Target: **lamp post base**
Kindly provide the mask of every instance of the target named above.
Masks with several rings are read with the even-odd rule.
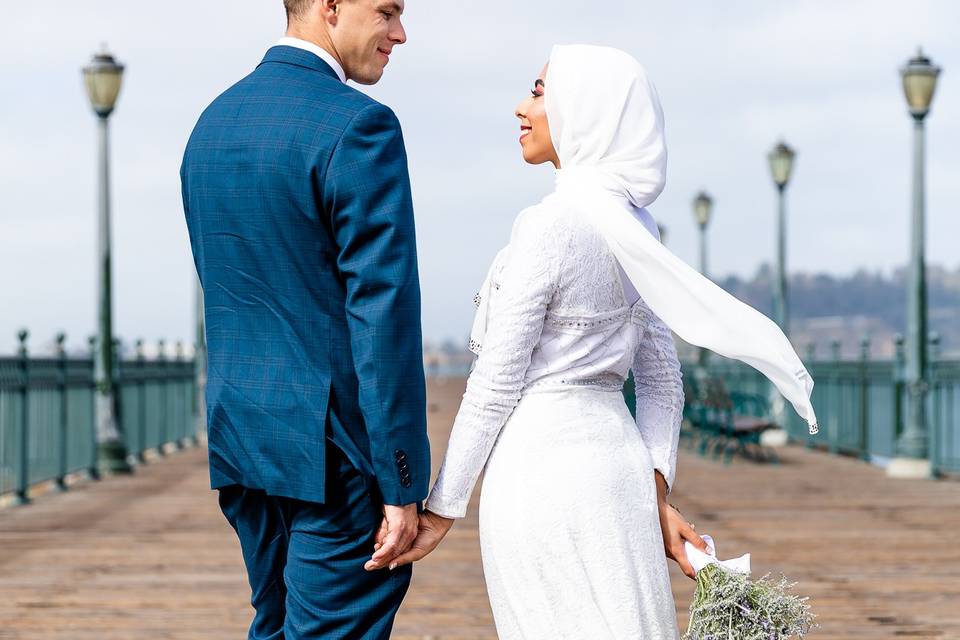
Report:
[[[99,443],[97,452],[98,470],[101,476],[106,475],[129,474],[133,473],[133,467],[127,462],[127,453],[126,448],[122,442],[114,440],[105,442]]]
[[[891,459],[886,468],[886,474],[888,477],[901,479],[928,479],[933,477],[931,460],[927,459],[899,457]]]
[[[760,442],[761,446],[775,448],[783,447],[787,445],[789,441],[789,436],[786,430],[779,428],[772,428],[762,432],[760,436]]]

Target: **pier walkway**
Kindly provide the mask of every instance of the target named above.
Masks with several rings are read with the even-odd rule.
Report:
[[[130,640],[173,639],[232,640],[243,638],[251,615],[239,544],[217,507],[216,495],[208,489],[205,450],[197,447],[140,468],[135,475],[79,484],[64,494],[40,496],[31,505],[0,509],[0,640]],[[717,539],[721,558],[752,552],[755,574],[783,572],[798,583],[797,590],[810,595],[821,626],[811,638],[836,639],[918,637],[960,640],[960,482],[888,480],[880,470],[855,460],[790,447],[782,451],[782,465],[766,466],[737,461],[728,467],[682,452],[676,490],[671,498],[699,528]],[[467,518],[456,525],[438,551],[416,567],[414,582],[396,623],[394,639],[495,639],[483,583],[475,502]],[[430,384],[430,425],[436,469],[463,386],[462,379]],[[678,614],[683,624],[694,584],[671,567]]]

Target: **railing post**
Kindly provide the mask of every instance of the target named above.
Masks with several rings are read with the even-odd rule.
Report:
[[[126,435],[125,412],[126,407],[124,406],[122,378],[123,373],[122,356],[122,350],[123,344],[121,339],[115,337],[112,341],[112,373],[116,428],[119,434],[120,440],[124,445],[124,449],[126,453],[125,464],[129,465],[135,461],[135,457],[126,448],[128,444]],[[126,472],[132,471],[127,469]]]
[[[166,453],[165,446],[168,440],[168,407],[167,368],[165,351],[166,347],[166,342],[162,339],[158,341],[158,360],[160,392],[159,391],[160,400],[158,409],[159,415],[158,454],[163,457]]]
[[[97,392],[98,394],[95,371],[96,368],[95,363],[97,356],[97,344],[98,340],[95,334],[88,337],[89,350],[91,359],[90,379],[91,399],[92,397],[90,418],[91,430],[90,436],[92,445],[91,452],[87,473],[89,478],[93,480],[99,480],[101,476],[98,464],[99,452],[99,445],[97,437],[96,418]]]
[[[55,482],[58,490],[63,491],[67,490],[66,479],[68,467],[68,413],[69,407],[67,377],[67,362],[65,346],[66,334],[60,331],[56,337],[58,360],[58,374],[57,378],[60,409],[58,461],[58,470]]]
[[[903,429],[904,391],[906,372],[905,339],[903,335],[898,333],[894,338],[895,354],[894,373],[894,452],[896,449],[896,443]]]
[[[30,502],[29,493],[29,390],[30,383],[29,374],[29,358],[27,344],[29,333],[26,329],[22,329],[18,332],[19,346],[18,352],[19,360],[20,377],[19,391],[21,408],[18,455],[19,459],[15,503],[20,504],[26,504]]]
[[[184,354],[182,340],[177,340],[175,349],[176,371],[178,375],[175,386],[177,401],[176,411],[175,444],[177,450],[183,450],[185,447],[184,443],[185,433],[184,423],[189,421],[187,415],[187,400],[183,385],[179,378],[179,375]]]
[[[203,388],[201,366],[201,354],[199,344],[194,344],[193,376],[189,388],[191,393],[192,403],[191,407],[193,420],[190,427],[187,442],[190,447],[199,445],[199,439],[201,424],[205,425],[205,405],[203,397],[204,390]]]
[[[941,402],[942,385],[939,377],[940,373],[939,363],[941,338],[939,332],[930,332],[928,346],[928,379],[930,386],[930,392],[927,399],[931,404],[929,430],[929,451],[932,468],[932,473],[935,478],[938,474],[942,430],[944,427],[940,408]]]
[[[869,405],[869,389],[868,366],[870,358],[871,341],[869,336],[865,336],[861,339],[859,382],[859,414],[860,418],[859,431],[859,444],[861,451],[861,457],[869,461],[870,454],[869,431],[870,424]]]
[[[835,339],[831,341],[831,357],[835,363],[841,361],[841,344],[840,340]]]
[[[828,451],[835,454],[838,450],[838,443],[841,426],[839,422],[841,417],[842,397],[842,377],[840,373],[841,349],[841,341],[833,339],[830,346],[834,375],[833,385],[834,389],[832,396],[832,408],[828,413],[827,443]]]
[[[144,371],[145,367],[145,361],[143,348],[144,344],[142,339],[137,339],[136,344],[137,378],[138,436],[138,446],[135,454],[138,463],[142,464],[146,462],[145,452],[147,447],[147,423],[146,400],[146,387]]]

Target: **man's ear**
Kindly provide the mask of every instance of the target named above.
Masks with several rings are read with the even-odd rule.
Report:
[[[340,1],[338,0],[317,0],[313,6],[312,10],[317,12],[320,18],[329,25],[335,25],[338,17]]]

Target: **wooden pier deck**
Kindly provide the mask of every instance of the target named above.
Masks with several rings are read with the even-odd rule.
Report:
[[[0,640],[244,639],[251,612],[239,544],[219,511],[215,494],[208,490],[205,450],[193,449],[143,467],[134,476],[81,484],[62,495],[41,496],[31,505],[0,510]],[[781,571],[799,583],[797,590],[810,595],[822,627],[810,637],[830,639],[918,637],[960,640],[960,482],[888,480],[881,471],[860,462],[791,447],[783,452],[784,463],[776,468],[736,462],[729,468],[682,453],[674,501],[702,532],[714,534],[723,558],[751,551],[756,573]],[[396,622],[394,639],[495,639],[480,563],[475,504],[468,517],[456,525],[441,547],[415,569],[414,583]],[[431,424],[436,469],[463,386],[461,380],[430,384]],[[672,567],[674,591],[682,624],[693,584]]]

